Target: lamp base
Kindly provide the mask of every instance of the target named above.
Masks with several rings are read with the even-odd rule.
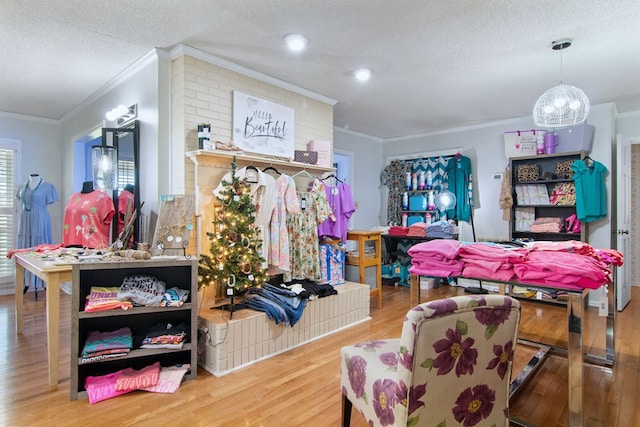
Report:
[[[489,292],[488,290],[484,289],[481,287],[465,287],[465,293],[476,294],[488,294]]]

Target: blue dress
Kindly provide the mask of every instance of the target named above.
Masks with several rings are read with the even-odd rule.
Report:
[[[35,188],[31,188],[28,182],[20,186],[16,193],[16,197],[20,202],[22,207],[19,221],[16,245],[16,248],[29,248],[37,246],[41,244],[52,244],[52,233],[51,222],[47,206],[60,200],[53,185],[40,179],[40,181]],[[44,283],[34,275],[25,271],[25,287],[30,286],[44,288]]]

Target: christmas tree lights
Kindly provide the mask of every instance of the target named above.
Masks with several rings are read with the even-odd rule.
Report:
[[[198,275],[199,287],[218,284],[227,287],[227,295],[232,296],[240,294],[251,287],[260,286],[268,281],[269,277],[265,266],[265,260],[260,254],[262,243],[255,222],[256,207],[253,203],[251,195],[251,185],[244,179],[239,179],[236,173],[235,158],[232,164],[231,182],[223,180],[220,195],[216,197],[220,205],[214,208],[214,232],[206,232],[210,241],[209,254],[201,254],[198,269]]]

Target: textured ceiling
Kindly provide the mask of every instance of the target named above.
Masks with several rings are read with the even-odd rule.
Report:
[[[450,1],[326,0],[321,2],[296,0],[182,0],[111,0],[0,0],[0,111],[59,120],[153,48],[169,48],[182,43],[339,101],[334,108],[334,126],[381,138],[399,137],[529,115],[538,96],[561,80],[584,90],[593,104],[616,102],[620,112],[640,110],[640,3],[636,0],[569,0],[565,1],[461,0]],[[309,48],[301,54],[291,54],[283,47],[282,36],[289,32],[303,32],[312,39]],[[373,79],[366,84],[357,84],[349,73],[360,65],[374,68]],[[563,53],[563,66],[560,72],[560,54],[550,49],[551,41],[571,37],[575,44]]]

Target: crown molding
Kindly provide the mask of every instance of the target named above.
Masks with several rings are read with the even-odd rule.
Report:
[[[190,56],[209,63],[243,75],[290,91],[333,106],[339,101],[300,87],[287,82],[259,72],[219,57],[184,44],[180,44],[171,49],[170,56],[172,60],[184,55]]]
[[[112,79],[78,105],[72,110],[61,118],[60,121],[64,121],[69,118],[74,116],[102,97],[107,93],[130,78],[146,66],[158,60],[158,59],[167,58],[167,54],[160,49],[154,48],[142,57],[127,67]]]
[[[337,132],[343,133],[359,137],[368,138],[366,139],[371,139],[377,142],[382,142],[386,141],[382,138],[377,137],[367,134],[354,131],[347,129],[334,126],[334,133]]]
[[[635,110],[637,111],[632,111],[620,113],[617,114],[616,118],[620,119],[621,118],[635,117],[640,116],[640,110]]]
[[[40,117],[13,113],[0,111],[0,118],[4,118],[18,120],[23,120],[43,123],[48,124],[52,124],[61,125],[59,120]]]

